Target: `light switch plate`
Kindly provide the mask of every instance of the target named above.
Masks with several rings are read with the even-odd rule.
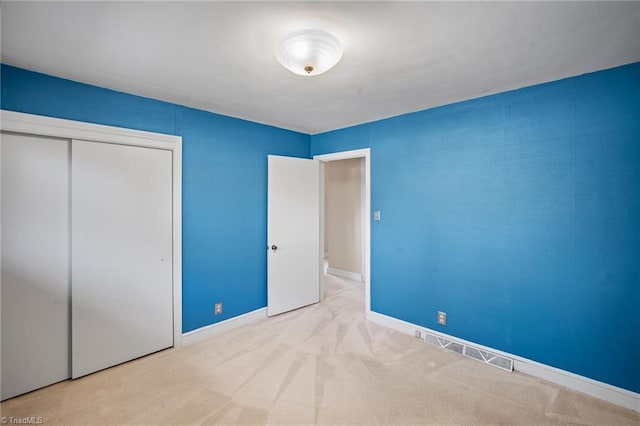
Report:
[[[378,209],[377,211],[374,211],[374,221],[380,221],[381,219],[381,213]]]

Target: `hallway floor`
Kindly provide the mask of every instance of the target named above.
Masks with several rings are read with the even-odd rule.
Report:
[[[640,414],[516,372],[510,373],[426,344],[422,341],[364,320],[363,285],[327,275],[325,286],[328,297],[324,302],[222,333],[194,345],[164,351],[73,381],[66,381],[1,403],[1,416],[18,418],[38,416],[48,425],[150,424],[247,424],[346,424],[495,425],[499,424],[546,425],[580,424],[587,425],[640,425]]]

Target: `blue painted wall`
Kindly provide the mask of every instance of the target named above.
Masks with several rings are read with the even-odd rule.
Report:
[[[317,154],[367,147],[372,147],[372,208],[382,210],[382,222],[372,224],[372,304],[373,310],[631,390],[640,392],[640,317],[637,312],[640,301],[640,63],[406,115],[311,137],[306,135],[73,82],[2,65],[0,106],[4,109],[183,136],[183,168],[183,324],[184,332],[262,307],[266,305],[266,154],[306,157]],[[448,325],[441,329],[436,323],[436,310],[448,312]],[[223,300],[226,313],[213,318],[213,302]]]
[[[368,147],[372,148],[372,209],[382,211],[382,222],[372,222],[372,310],[640,393],[640,62],[626,66],[441,107],[311,137],[312,155]],[[448,326],[437,326],[436,311],[447,311]]]
[[[309,157],[309,136],[302,134],[150,99],[109,90],[2,65],[0,106],[7,110],[183,136],[183,328],[185,332],[266,306],[266,220],[267,154]],[[217,300],[224,302],[224,314],[213,317],[214,304]]]

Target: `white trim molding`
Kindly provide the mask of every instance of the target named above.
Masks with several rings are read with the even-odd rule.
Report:
[[[514,359],[514,370],[548,381],[625,408],[640,412],[640,394],[563,370],[515,355],[452,336],[440,332],[372,311],[367,314],[366,319],[372,322],[398,331],[413,336],[416,331],[427,332],[464,344],[469,345],[510,358]]]
[[[136,130],[56,118],[4,110],[0,110],[1,118],[1,125],[0,130],[11,132],[41,135],[45,136],[101,142],[114,143],[174,150],[176,144],[181,145],[182,138],[178,136]]]
[[[334,268],[328,267],[327,270],[327,274],[359,282],[363,282],[363,278],[361,273],[352,272]]]
[[[172,151],[172,172],[173,192],[172,196],[173,230],[173,342],[175,347],[180,346],[182,333],[182,137],[178,136],[128,129],[36,115],[4,110],[0,110],[0,131],[11,132],[79,140],[154,148]]]
[[[267,312],[266,308],[261,308],[251,312],[230,318],[226,320],[206,326],[187,332],[182,335],[182,345],[188,345],[196,343],[206,339],[219,333],[231,330],[251,323],[263,319],[267,318]]]

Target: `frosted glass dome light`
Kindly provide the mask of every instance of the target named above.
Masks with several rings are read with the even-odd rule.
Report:
[[[293,32],[285,36],[276,44],[275,55],[279,62],[286,68],[292,72],[304,76],[310,76],[322,74],[336,65],[342,57],[343,51],[341,43],[336,37],[331,34],[321,30],[306,29]]]

